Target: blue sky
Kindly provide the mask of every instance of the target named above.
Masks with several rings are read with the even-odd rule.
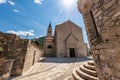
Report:
[[[66,21],[69,20],[73,21],[73,22],[82,27],[83,31],[84,39],[86,43],[88,43],[86,34],[84,24],[82,17],[82,16],[79,12],[77,8],[77,4],[76,3],[70,7],[69,8],[62,3],[63,0],[0,0],[0,31],[7,33],[14,33],[22,37],[23,38],[25,38],[26,34],[29,34],[28,38],[36,38],[41,36],[45,36],[46,34],[47,28],[50,21],[52,24],[53,32],[54,34],[55,25]]]

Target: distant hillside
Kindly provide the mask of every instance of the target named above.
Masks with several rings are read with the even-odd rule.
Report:
[[[41,48],[43,48],[44,40],[45,40],[45,36],[41,37],[36,39],[34,39]]]

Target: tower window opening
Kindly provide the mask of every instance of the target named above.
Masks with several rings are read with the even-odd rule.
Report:
[[[51,31],[48,32],[51,33]]]
[[[51,49],[52,49],[52,46],[50,45],[46,48]]]

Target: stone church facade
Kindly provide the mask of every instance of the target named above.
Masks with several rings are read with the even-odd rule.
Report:
[[[70,21],[67,21],[61,24],[57,25],[56,26],[54,36],[53,38],[52,35],[52,30],[51,25],[50,23],[47,31],[47,35],[44,43],[44,52],[45,56],[51,57],[55,56],[53,57],[74,57],[87,56],[87,45],[85,44],[83,39],[82,28],[81,28],[77,25]]]

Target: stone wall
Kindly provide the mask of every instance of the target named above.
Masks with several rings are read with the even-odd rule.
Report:
[[[24,63],[26,52],[26,51],[28,40],[19,39],[21,38],[13,34],[0,33],[0,47],[4,49],[1,51],[1,56],[0,56],[2,61],[0,62],[4,62],[4,60],[11,59],[15,59],[11,73],[11,75],[17,76],[22,74],[22,71]],[[2,75],[2,70],[1,73]]]
[[[40,50],[34,42],[29,41],[26,54],[24,66],[23,71],[23,75],[29,68],[33,67],[31,66],[33,65],[37,62],[38,62],[40,58],[42,55],[42,50]]]
[[[22,74],[24,65],[27,65],[25,64],[24,63],[27,58],[26,59],[26,54],[29,55],[26,53],[30,52],[32,54],[35,52],[30,51],[34,49],[31,49],[33,46],[35,51],[36,48],[36,54],[38,55],[35,55],[35,61],[34,59],[35,63],[38,59],[39,56],[40,58],[40,53],[38,52],[40,52],[38,47],[34,47],[34,44],[31,42],[29,41],[31,40],[22,39],[19,37],[13,34],[0,33],[0,65],[1,63],[0,68],[1,72],[0,70],[0,77],[3,73],[4,68],[2,64],[4,64],[3,62],[10,59],[14,59],[14,61],[12,69],[10,75],[13,76],[18,76]],[[33,57],[29,56],[32,58],[28,58],[32,61],[33,61]]]
[[[95,63],[96,68],[98,76],[100,79],[101,80],[120,80],[120,58],[119,60],[120,56],[120,0],[91,0],[91,10],[88,12],[84,12],[83,16],[87,32],[88,38],[89,38],[90,46],[92,50],[93,56]]]

